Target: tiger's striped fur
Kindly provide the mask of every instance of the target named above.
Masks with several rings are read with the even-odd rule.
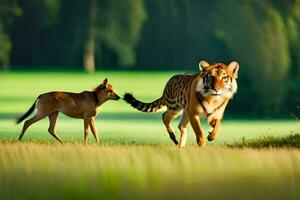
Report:
[[[237,91],[237,86],[236,79],[239,66],[237,62],[232,62],[227,66],[221,63],[209,65],[206,61],[201,61],[199,64],[200,72],[195,74],[181,74],[173,76],[167,83],[164,89],[162,96],[158,99],[150,103],[145,103],[138,100],[129,93],[124,94],[124,100],[140,111],[147,112],[154,112],[166,105],[167,111],[164,113],[162,118],[171,139],[177,146],[178,142],[175,136],[173,128],[170,123],[174,118],[181,114],[181,120],[178,126],[181,133],[179,144],[180,147],[184,146],[186,142],[186,132],[187,126],[190,122],[197,137],[197,142],[199,146],[205,146],[204,132],[200,123],[200,118],[206,119],[213,129],[208,136],[208,140],[213,141],[220,130],[220,122],[228,102]]]

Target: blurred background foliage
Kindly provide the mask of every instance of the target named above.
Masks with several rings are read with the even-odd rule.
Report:
[[[100,69],[165,70],[197,71],[197,64],[201,59],[205,59],[209,62],[223,62],[227,64],[232,60],[237,60],[240,64],[239,85],[240,89],[235,100],[230,105],[230,109],[233,113],[242,114],[261,114],[266,115],[289,114],[300,116],[300,0],[200,0],[55,0],[0,0],[0,70],[35,70],[39,69],[54,70],[78,70],[83,69],[90,72]]]

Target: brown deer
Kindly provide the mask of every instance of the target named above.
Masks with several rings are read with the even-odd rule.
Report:
[[[48,131],[53,137],[61,143],[63,143],[59,136],[55,133],[55,126],[56,122],[59,112],[73,118],[79,118],[84,120],[84,140],[87,145],[88,133],[89,126],[97,143],[99,142],[95,125],[95,118],[99,112],[99,107],[106,101],[110,99],[114,100],[118,100],[121,98],[114,92],[112,84],[111,86],[106,78],[102,83],[95,88],[94,91],[84,91],[80,93],[60,92],[51,92],[39,95],[31,107],[24,115],[17,119],[17,124],[27,118],[36,108],[37,112],[33,117],[25,122],[22,130],[19,136],[19,140],[21,140],[25,132],[29,126],[38,121],[48,116],[50,122],[49,126]]]

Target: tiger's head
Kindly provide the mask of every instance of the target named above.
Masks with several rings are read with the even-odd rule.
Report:
[[[198,82],[196,87],[196,91],[201,93],[201,95],[205,97],[209,96],[220,97],[225,97],[230,98],[236,93],[237,89],[237,83],[236,81],[238,73],[239,68],[239,64],[235,61],[231,62],[227,67],[225,64],[221,63],[210,64],[203,60],[199,64],[199,68],[202,72],[200,74],[201,78]]]

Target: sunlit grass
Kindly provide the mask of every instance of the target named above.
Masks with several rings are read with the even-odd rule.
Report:
[[[141,114],[140,119],[135,117],[131,118],[126,115],[119,117],[107,115],[99,116],[96,121],[96,125],[101,143],[108,144],[172,144],[172,143],[161,120],[161,114],[157,113],[146,115]],[[248,139],[254,139],[263,136],[275,136],[279,137],[297,133],[300,133],[299,121],[287,121],[241,120],[224,120],[222,124],[222,128],[216,140],[212,142],[207,142],[207,146],[216,145],[224,145],[224,143],[232,143],[235,141],[239,141],[243,138]],[[78,119],[72,119],[61,116],[58,120],[56,128],[58,135],[62,138],[64,142],[70,142],[74,141],[79,142],[83,142],[83,121]],[[38,140],[42,142],[51,141],[55,143],[56,142],[47,131],[49,124],[48,118],[46,118],[34,124],[29,128],[24,136],[24,141]],[[2,120],[0,118],[0,140],[7,139],[13,140],[18,138],[18,136],[22,128],[23,124],[15,125],[13,120],[6,119]],[[188,145],[196,146],[196,138],[191,126],[188,129]],[[178,120],[173,123],[176,133],[178,140],[180,136],[177,126]],[[207,135],[211,128],[204,123],[203,124]],[[91,133],[89,136],[89,142],[94,144],[94,139]]]
[[[22,124],[15,126],[14,119],[19,115],[24,113],[32,104],[35,98],[41,93],[56,90],[78,92],[85,90],[90,90],[99,83],[106,77],[115,87],[117,93],[121,95],[125,92],[132,92],[139,98],[146,101],[150,101],[159,97],[167,80],[173,75],[179,72],[120,72],[102,71],[94,74],[88,74],[77,72],[14,72],[0,73],[0,139],[16,139],[20,131]],[[142,113],[137,111],[121,100],[119,101],[109,101],[100,107],[100,113],[96,121],[100,138],[104,143],[115,144],[129,144],[133,143],[144,144],[169,144],[171,143],[161,119],[162,111],[157,113]],[[244,137],[247,139],[264,135],[266,136],[271,135],[280,136],[300,132],[300,124],[299,120],[228,120],[226,112],[225,117],[222,123],[222,128],[217,140],[208,145],[230,143]],[[60,115],[57,125],[57,131],[64,141],[83,141],[83,124],[82,120],[71,119]],[[24,137],[24,141],[34,139],[44,141],[53,140],[47,131],[48,125],[48,119],[44,119],[39,122],[31,126]],[[195,136],[190,127],[189,129],[188,144],[195,145]],[[206,135],[211,128],[203,121],[206,133]],[[176,130],[177,137],[179,137],[179,133],[177,129],[178,120],[173,123]],[[93,142],[92,137],[89,142]]]
[[[54,144],[18,143],[2,142],[0,146],[0,191],[2,199],[112,199],[200,199],[225,199],[298,199],[300,192],[300,155],[299,151],[289,150],[239,150],[219,148],[199,150],[195,147],[189,147],[181,150],[169,145],[160,146],[104,145],[99,146],[93,145],[70,144],[64,145]]]
[[[66,72],[22,72],[0,73],[0,113],[12,114],[25,112],[32,104],[35,99],[39,94],[51,91],[59,91],[80,92],[86,90],[91,90],[103,81],[103,79],[107,77],[109,81],[115,87],[115,91],[121,96],[126,92],[134,92],[139,97],[143,98],[143,100],[153,100],[159,98],[163,90],[165,84],[170,77],[179,72],[116,72],[104,71],[93,74]],[[134,111],[124,103],[108,102],[101,108],[103,112],[116,113],[129,113]]]
[[[60,115],[57,124],[57,132],[66,144],[62,145],[53,139],[47,131],[48,125],[48,119],[44,119],[31,126],[25,134],[23,142],[16,141],[23,124],[15,125],[14,118],[23,113],[30,107],[38,94],[54,90],[78,92],[91,89],[106,77],[114,84],[117,93],[121,95],[125,92],[133,92],[138,97],[146,101],[154,100],[160,96],[165,83],[175,72],[161,72],[157,73],[147,72],[101,72],[91,75],[80,73],[55,72],[47,73],[17,72],[17,73],[0,73],[0,199],[7,199],[191,199],[228,199],[233,200],[272,199],[298,199],[300,194],[300,153],[299,149],[280,148],[282,149],[266,148],[257,151],[252,149],[251,141],[261,144],[269,139],[300,133],[299,120],[234,120],[225,118],[222,123],[222,129],[215,142],[207,142],[207,149],[200,149],[196,146],[195,135],[190,127],[188,131],[188,143],[186,148],[179,149],[174,146],[168,136],[161,119],[162,112],[147,114],[136,111],[122,101],[105,103],[100,109],[100,114],[96,120],[96,125],[100,139],[100,145],[95,144],[91,134],[88,145],[83,145],[83,120],[73,119]],[[204,121],[203,124],[207,135],[210,128]],[[176,130],[178,120],[173,123]],[[233,148],[228,148],[225,144],[231,144]],[[179,133],[177,129],[175,134],[179,139]],[[245,141],[245,143],[235,143],[235,141]],[[238,150],[234,147],[245,147]]]

